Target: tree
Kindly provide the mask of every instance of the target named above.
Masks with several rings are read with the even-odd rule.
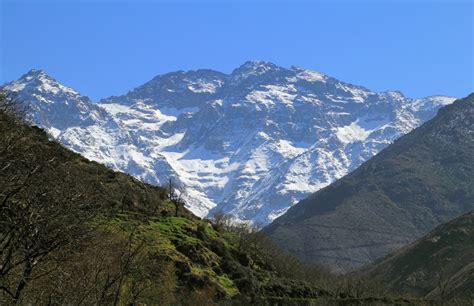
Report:
[[[167,192],[168,194],[168,199],[174,204],[175,208],[175,216],[177,217],[179,216],[179,212],[185,205],[185,201],[184,199],[187,195],[187,191],[184,185],[182,184],[175,183],[171,177],[169,177],[168,180]]]
[[[216,230],[219,231],[231,231],[232,229],[232,220],[230,215],[229,214],[225,214],[222,210],[217,210],[212,216],[212,221]]]
[[[26,140],[29,128],[18,123],[22,114],[19,107],[22,103],[1,91],[0,96],[0,130],[2,134],[0,150],[0,168],[2,173],[0,181],[0,291],[4,296],[8,296],[14,303],[18,302],[24,290],[34,277],[42,277],[34,273],[38,266],[48,259],[48,255],[61,248],[73,245],[83,238],[87,233],[84,226],[84,220],[89,216],[87,212],[92,204],[83,200],[83,191],[77,188],[70,188],[74,186],[75,178],[67,171],[67,167],[62,167],[56,159],[45,156],[39,156],[36,151],[38,147]],[[61,199],[57,198],[58,193],[62,195]]]
[[[1,211],[0,224],[0,247],[1,251],[0,268],[0,275],[2,279],[1,289],[10,296],[13,302],[17,302],[25,288],[31,280],[35,268],[44,261],[48,260],[48,255],[57,250],[66,247],[71,247],[87,236],[88,231],[83,222],[88,215],[83,211],[87,209],[88,204],[80,201],[83,194],[72,192],[59,201],[51,197],[57,190],[45,188],[38,184],[37,178],[42,177],[44,173],[49,173],[49,179],[55,179],[50,176],[51,172],[46,170],[49,165],[39,165],[22,175],[12,178],[9,185],[2,185],[0,207]],[[62,182],[74,179],[62,172],[55,178]]]

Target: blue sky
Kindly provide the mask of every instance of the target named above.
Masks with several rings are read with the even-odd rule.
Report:
[[[228,73],[247,60],[267,60],[285,67],[296,65],[322,72],[344,81],[363,86],[376,91],[399,90],[411,98],[439,94],[465,96],[474,89],[474,1],[430,1],[426,0],[366,1],[180,1],[47,1],[1,0],[0,84],[17,78],[32,68],[42,69],[66,85],[70,86],[95,100],[112,95],[122,94],[159,74],[177,70],[208,68]]]

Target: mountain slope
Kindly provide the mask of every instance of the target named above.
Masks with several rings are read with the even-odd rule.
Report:
[[[366,264],[391,252],[421,237],[438,225],[472,208],[474,203],[474,114],[474,94],[441,109],[436,117],[410,133],[404,136],[350,174],[295,205],[284,215],[277,219],[263,231],[278,244],[306,261],[328,265],[339,271],[348,271]]]
[[[187,189],[187,205],[194,213],[203,216],[222,210],[240,219],[266,224],[282,214],[293,204],[355,169],[400,136],[407,133],[434,115],[439,107],[451,103],[453,98],[438,96],[415,100],[407,98],[398,92],[375,93],[365,88],[345,83],[320,73],[296,67],[285,68],[266,62],[246,62],[230,74],[209,70],[181,71],[160,75],[122,96],[106,98],[95,104],[55,81],[44,73],[33,71],[5,87],[9,90],[18,93],[19,97],[31,102],[34,122],[46,130],[61,143],[88,158],[132,175],[148,183],[159,184],[172,177]]]
[[[316,300],[323,296],[329,297],[328,293],[303,281],[285,278],[278,269],[277,256],[263,246],[269,244],[248,232],[245,236],[223,230],[193,215],[185,209],[167,200],[167,191],[163,188],[145,184],[125,174],[114,171],[70,151],[55,141],[50,141],[43,130],[25,125],[2,111],[4,95],[0,92],[0,166],[2,172],[0,179],[0,276],[0,305],[55,304],[81,304],[102,305],[125,304],[148,304],[171,305],[190,303],[200,304],[233,299],[253,300],[306,298]],[[258,249],[251,251],[245,241],[252,236],[252,245],[259,245]]]
[[[383,259],[368,268],[364,273],[373,279],[381,282],[400,292],[407,292],[432,298],[442,295],[444,299],[451,299],[455,297],[467,297],[474,298],[474,210],[465,214],[438,227],[429,234],[421,239],[397,252],[393,255]]]
[[[223,220],[202,220],[168,198],[168,193],[164,188],[148,185],[122,173],[116,172],[70,151],[55,141],[51,141],[42,129],[28,126],[2,111],[4,96],[0,93],[0,192],[0,305],[52,304],[57,305],[231,305],[235,304],[254,305],[280,304],[289,305],[323,305],[345,303],[384,305],[422,303],[427,305],[429,301],[384,296],[385,291],[365,284],[346,282],[317,267],[306,266],[274,246],[259,233],[247,231],[244,227],[233,228]]]

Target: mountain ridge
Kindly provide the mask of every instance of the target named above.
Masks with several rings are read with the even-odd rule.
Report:
[[[474,146],[474,94],[471,95],[439,110],[438,115],[420,127],[402,137],[351,173],[327,187],[313,194],[288,210],[286,214],[277,219],[264,230],[276,242],[307,261],[327,265],[338,271],[346,272],[362,266],[420,238],[439,224],[457,216],[472,207],[474,203],[473,182],[474,172],[472,150]]]
[[[353,170],[398,137],[430,118],[443,105],[451,103],[453,98],[439,96],[414,100],[395,92],[374,93],[363,87],[342,82],[318,72],[297,68],[287,69],[265,61],[250,61],[228,74],[206,69],[174,72],[160,75],[120,96],[113,96],[94,103],[85,97],[77,97],[71,94],[61,95],[60,84],[43,87],[25,84],[22,80],[7,84],[6,88],[17,93],[23,99],[33,103],[33,121],[65,145],[89,158],[153,184],[159,184],[172,177],[187,189],[190,210],[202,216],[221,210],[243,220],[266,224],[283,213],[293,204]]]

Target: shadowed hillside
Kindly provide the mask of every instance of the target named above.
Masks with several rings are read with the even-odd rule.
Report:
[[[428,235],[416,242],[404,248],[393,255],[383,259],[368,268],[364,273],[377,280],[400,292],[408,292],[422,296],[432,297],[440,297],[444,299],[450,299],[458,297],[462,297],[474,299],[474,210],[438,227]]]
[[[275,242],[307,262],[317,263],[329,266],[338,271],[349,271],[382,257],[421,237],[438,225],[473,208],[474,202],[474,93],[467,97],[441,109],[436,117],[419,128],[398,140],[352,173],[295,205],[284,215],[265,228],[264,232]]]

